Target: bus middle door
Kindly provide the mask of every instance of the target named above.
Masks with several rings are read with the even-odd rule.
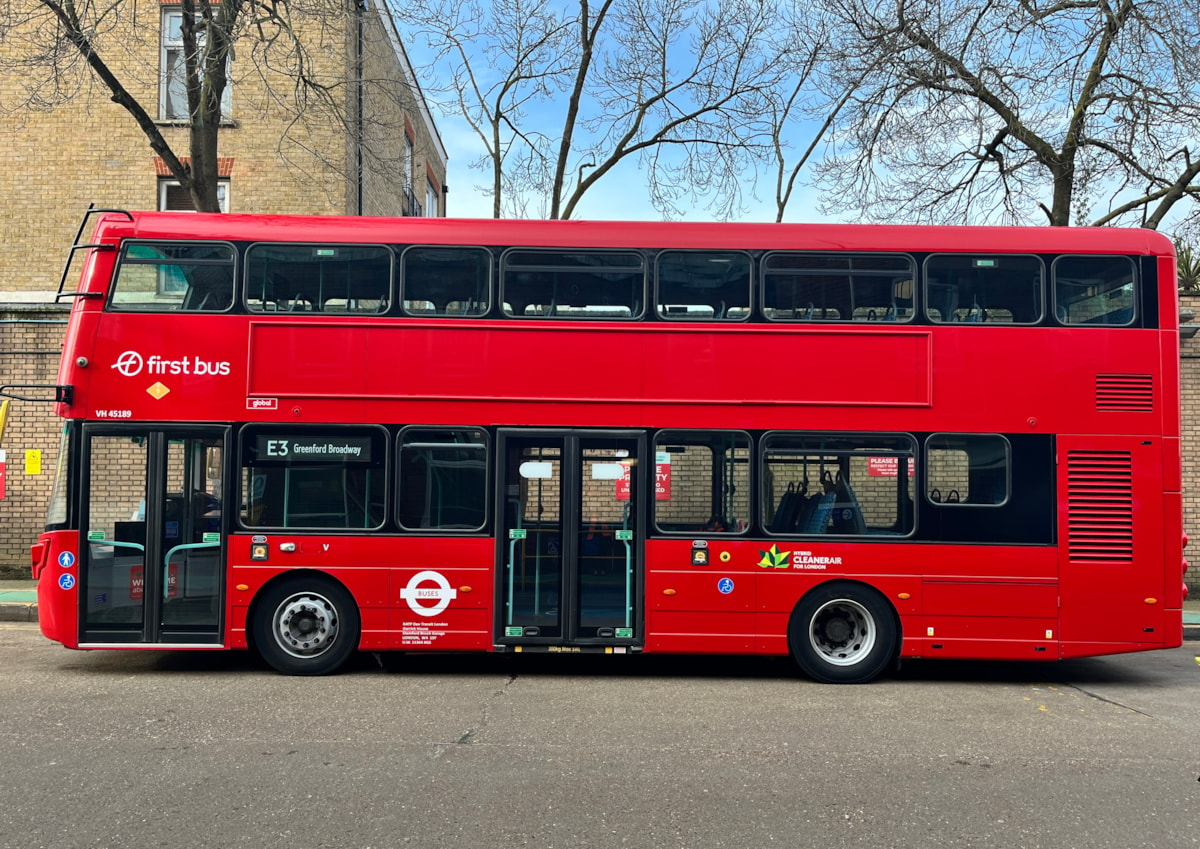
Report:
[[[501,476],[498,515],[502,517],[497,537],[499,565],[497,643],[527,650],[610,650],[641,645],[642,537],[641,477],[646,473],[638,461],[645,453],[643,434],[623,431],[500,431]]]

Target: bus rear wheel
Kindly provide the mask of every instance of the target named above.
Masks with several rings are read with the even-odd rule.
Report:
[[[879,592],[863,584],[842,581],[819,586],[803,597],[794,610],[789,625],[789,643],[794,660],[809,677],[824,683],[860,684],[873,680],[893,662],[897,654],[899,630],[893,608]]]
[[[322,675],[334,672],[347,661],[357,646],[361,627],[359,613],[352,597],[341,585],[323,577],[295,575],[267,588],[257,607],[253,625],[256,648],[266,663],[279,672],[292,675]]]

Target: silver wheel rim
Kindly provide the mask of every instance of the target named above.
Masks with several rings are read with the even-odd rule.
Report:
[[[809,640],[811,647],[822,660],[833,666],[846,667],[862,662],[871,652],[877,639],[877,628],[873,616],[861,603],[847,599],[838,599],[826,603],[816,610],[810,621]]]
[[[300,659],[310,659],[320,656],[331,648],[339,632],[339,617],[337,609],[329,599],[319,593],[305,592],[294,594],[286,598],[278,605],[272,618],[274,640],[285,653]]]

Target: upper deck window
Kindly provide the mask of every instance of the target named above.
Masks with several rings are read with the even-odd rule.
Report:
[[[128,242],[124,246],[117,270],[109,305],[112,310],[157,312],[162,311],[196,311],[211,312],[227,310],[232,304],[234,287],[234,251],[231,245],[197,242]]]
[[[545,317],[587,319],[627,319],[640,317],[643,310],[645,286],[645,265],[641,254],[575,250],[563,251],[511,250],[502,257],[502,297],[505,315],[524,317]]]
[[[686,320],[744,320],[749,316],[752,279],[752,260],[747,254],[734,251],[665,251],[659,254],[657,262],[657,309],[659,317]]]
[[[1054,283],[1054,306],[1056,319],[1062,324],[1119,326],[1132,324],[1135,316],[1135,269],[1129,258],[1122,256],[1066,256],[1056,259],[1052,268]]]
[[[257,244],[248,248],[245,293],[247,306],[251,311],[268,312],[380,313],[386,310],[390,299],[392,255],[388,247],[372,245]]]
[[[1034,324],[1042,318],[1044,298],[1044,267],[1036,256],[1008,254],[941,254],[932,256],[926,261],[926,310],[929,319],[936,323],[983,323]]]
[[[404,312],[415,315],[460,316],[479,316],[488,313],[491,304],[490,287],[492,260],[491,252],[483,248],[457,247],[411,247],[404,252],[401,258],[403,302]]]
[[[765,258],[763,264],[763,313],[769,319],[783,321],[901,321],[910,321],[914,313],[914,290],[915,268],[912,258],[901,255],[839,253],[772,253]]]

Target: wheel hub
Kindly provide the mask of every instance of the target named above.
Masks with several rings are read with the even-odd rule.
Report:
[[[309,658],[320,654],[327,650],[337,636],[339,628],[336,608],[325,597],[310,593],[296,595],[284,600],[276,610],[274,635],[277,643],[286,652],[296,657]]]
[[[825,642],[833,646],[843,646],[850,642],[854,634],[854,625],[843,617],[836,616],[826,620],[819,626],[824,634]]]
[[[856,601],[849,599],[839,599],[827,603],[817,610],[810,621],[809,640],[812,647],[824,661],[837,666],[851,666],[864,660],[874,647],[876,638],[876,625],[869,611]]]

